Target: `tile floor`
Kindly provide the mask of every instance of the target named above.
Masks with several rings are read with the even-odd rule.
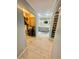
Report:
[[[27,45],[27,49],[24,53],[19,59],[51,59],[51,53],[53,45],[52,47],[53,44],[53,41],[52,41],[47,38],[39,38],[31,37],[27,36],[27,41],[26,39]]]

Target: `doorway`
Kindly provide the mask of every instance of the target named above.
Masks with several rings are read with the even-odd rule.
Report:
[[[36,29],[35,31],[36,25],[36,21],[35,17],[32,13],[28,12],[30,13],[24,12],[23,11],[24,22],[25,28],[25,32],[26,36],[28,36],[35,37],[36,35]]]

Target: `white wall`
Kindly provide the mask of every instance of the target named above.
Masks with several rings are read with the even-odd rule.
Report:
[[[24,23],[22,13],[23,12],[18,9],[17,14],[17,55],[18,57],[20,53],[25,49],[26,45],[25,37],[24,34],[25,34],[24,29]]]

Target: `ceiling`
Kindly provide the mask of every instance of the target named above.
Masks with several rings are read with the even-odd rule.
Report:
[[[55,5],[57,0],[26,0],[32,7],[37,13],[52,13],[53,9],[55,6],[53,5]]]

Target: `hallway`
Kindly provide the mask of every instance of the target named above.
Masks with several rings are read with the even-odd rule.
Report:
[[[50,0],[49,1],[43,0],[38,0],[39,3],[37,3],[37,0],[18,0],[17,10],[18,12],[17,11],[18,15],[18,41],[16,42],[18,42],[17,46],[18,44],[17,53],[18,51],[17,58],[20,59],[58,59],[62,58],[60,56],[60,51],[61,45],[60,47],[61,43],[60,45],[61,38],[60,40],[61,35],[61,31],[60,27],[61,29],[60,25],[61,27],[60,21],[61,23],[60,18],[61,16],[60,15],[61,9],[60,11],[61,7],[60,5],[61,5],[60,1],[62,0],[52,0],[54,1]],[[48,6],[47,4],[48,2]]]
[[[26,37],[26,41],[27,45],[26,43],[26,48],[23,52],[18,58],[19,59],[60,59],[61,57],[60,58],[61,54],[60,52],[62,51],[60,50],[61,48],[60,44],[61,46],[61,34],[60,36],[61,32],[61,25],[60,16],[59,19],[57,26],[58,25],[56,30],[56,34],[54,40],[53,38],[41,37],[33,37],[25,35]]]

